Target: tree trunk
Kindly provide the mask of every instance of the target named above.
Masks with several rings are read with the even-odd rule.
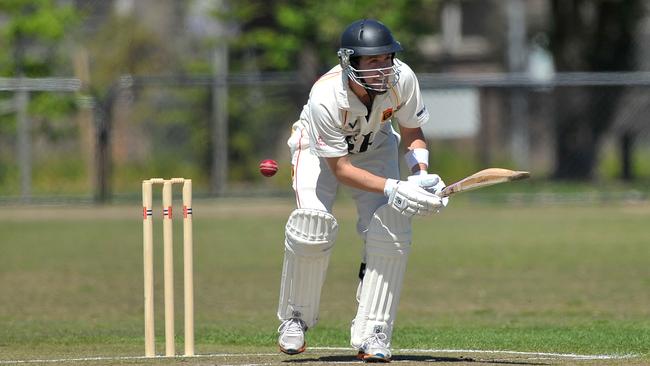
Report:
[[[112,87],[104,98],[98,97],[95,98],[95,135],[96,139],[95,152],[95,180],[94,199],[95,203],[106,203],[110,201],[112,195],[111,182],[112,175],[111,142],[112,112],[115,92],[113,87]]]
[[[621,173],[621,179],[628,181],[633,180],[634,176],[632,166],[632,150],[634,139],[633,133],[629,130],[624,132],[620,138],[621,165],[622,166]]]
[[[584,116],[582,112],[588,109],[590,94],[586,90],[570,88],[557,91],[557,97],[561,103],[557,103],[556,130],[556,153],[555,178],[566,179],[578,179],[591,177],[595,158],[595,138],[591,128],[589,118]]]
[[[558,71],[628,71],[632,68],[633,52],[632,37],[638,18],[639,0],[621,1],[569,0],[553,0],[552,4],[554,24],[552,39],[552,47]],[[585,180],[591,179],[598,160],[598,150],[600,141],[612,123],[618,101],[622,92],[621,87],[562,88],[556,92],[557,102],[555,125],[555,131],[557,143],[554,177],[562,179]]]

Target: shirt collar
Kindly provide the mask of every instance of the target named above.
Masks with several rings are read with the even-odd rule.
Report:
[[[365,106],[353,92],[349,86],[348,79],[347,75],[342,70],[341,75],[340,82],[336,84],[336,98],[337,104],[340,109],[347,110],[354,114],[365,115],[367,114],[367,110]]]

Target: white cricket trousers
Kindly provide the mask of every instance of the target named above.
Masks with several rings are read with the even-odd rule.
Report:
[[[332,213],[332,209],[339,183],[331,171],[325,159],[312,154],[309,147],[309,136],[307,123],[300,120],[293,125],[292,134],[288,142],[292,155],[293,175],[293,188],[295,193],[297,208],[305,208],[322,210]],[[350,155],[351,164],[359,168],[364,169],[376,175],[399,180],[398,146],[399,142],[399,136],[394,130],[390,129],[390,135],[381,141],[379,146],[373,145],[373,149],[362,153]],[[352,196],[355,201],[358,213],[357,230],[365,242],[365,232],[374,212],[381,206],[387,203],[387,199],[383,194],[364,191],[346,186],[350,191]],[[379,133],[387,133],[383,128]]]

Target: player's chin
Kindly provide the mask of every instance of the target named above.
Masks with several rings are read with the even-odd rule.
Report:
[[[375,90],[374,92],[377,94],[383,94],[387,92],[389,88],[390,81],[381,79],[379,79],[375,81],[374,80]]]
[[[384,94],[386,93],[388,89],[381,85],[383,85],[383,84],[379,82],[380,83],[370,84],[369,85],[372,89],[373,94],[378,95]]]

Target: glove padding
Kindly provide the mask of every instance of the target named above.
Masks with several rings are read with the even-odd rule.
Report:
[[[439,210],[443,206],[441,198],[435,194],[428,192],[413,182],[405,181],[400,181],[393,179],[387,179],[384,189],[385,196],[388,197],[388,204],[393,208],[402,214],[409,217],[416,215],[424,216],[428,216]]]
[[[442,179],[436,174],[430,174],[425,171],[422,171],[418,174],[411,175],[407,179],[408,181],[416,184],[428,192],[438,195],[446,186]],[[441,199],[442,205],[436,212],[438,212],[443,208],[447,206],[449,201],[449,197],[445,197]]]

